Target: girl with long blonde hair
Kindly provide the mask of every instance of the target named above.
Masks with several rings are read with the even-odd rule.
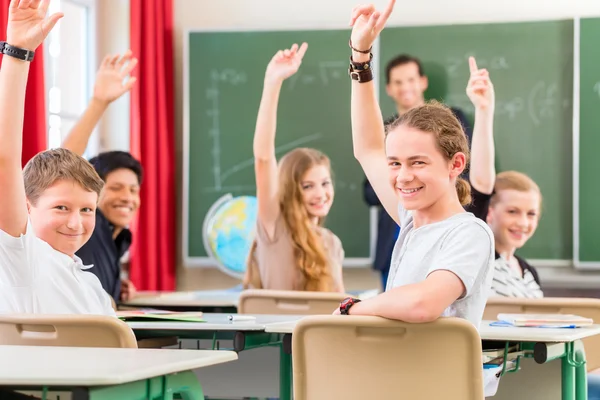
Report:
[[[268,65],[265,76],[263,92],[258,114],[253,145],[254,153],[258,208],[257,234],[249,255],[244,287],[285,290],[328,291],[344,291],[341,270],[344,254],[339,238],[322,226],[333,202],[334,192],[329,158],[316,149],[300,148],[288,152],[277,165],[275,150],[276,121],[278,101],[283,81],[297,72],[307,48],[305,43],[299,47],[295,43],[291,48],[277,52]]]

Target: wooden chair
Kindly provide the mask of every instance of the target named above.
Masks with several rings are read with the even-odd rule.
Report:
[[[41,314],[7,314],[0,316],[0,345],[54,346],[76,347],[138,348],[134,333],[127,324],[114,317],[97,315]],[[71,392],[54,392],[45,394],[47,400],[57,399],[66,400],[72,399]],[[33,398],[43,398],[42,392],[36,391],[18,391],[13,395]]]
[[[481,340],[477,329],[467,321],[455,318],[442,318],[431,323],[413,324],[368,316],[305,316],[295,327],[292,340],[294,400],[345,399],[376,399],[381,400],[412,399],[482,400],[484,396]]]
[[[340,302],[349,295],[343,293],[327,292],[288,291],[257,289],[250,289],[242,292],[239,299],[238,312],[241,314],[272,314],[301,315],[332,314],[335,309],[339,307]]]
[[[540,313],[563,314],[574,314],[593,319],[596,324],[600,324],[600,299],[584,298],[543,298],[535,299],[504,297],[493,297],[488,299],[484,312],[483,318],[489,320],[496,320],[499,313],[521,313],[536,314]],[[582,340],[584,345],[588,372],[600,368],[600,336],[593,336]]]
[[[127,324],[114,317],[97,315],[75,315],[61,314],[57,315],[45,314],[9,314],[0,316],[0,345],[54,346],[87,347],[138,348],[135,336]]]

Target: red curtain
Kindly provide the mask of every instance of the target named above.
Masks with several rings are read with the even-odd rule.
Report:
[[[173,0],[130,0],[130,28],[132,53],[139,59],[139,65],[133,74],[139,78],[131,93],[130,152],[142,163],[145,175],[141,190],[141,205],[137,219],[132,227],[134,236],[131,252],[130,278],[139,290],[173,290],[175,286],[176,243],[175,226],[175,180],[173,74]]]
[[[31,65],[27,84],[25,102],[25,112],[23,136],[22,162],[23,166],[37,153],[47,148],[47,128],[46,121],[47,117],[45,100],[46,96],[44,74],[43,45],[40,45],[35,51],[34,59]],[[9,6],[10,0],[0,0],[0,37],[5,40]]]

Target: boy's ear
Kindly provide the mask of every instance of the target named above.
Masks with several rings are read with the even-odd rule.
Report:
[[[27,209],[28,213],[30,213],[31,204],[30,204],[29,200],[26,201]]]

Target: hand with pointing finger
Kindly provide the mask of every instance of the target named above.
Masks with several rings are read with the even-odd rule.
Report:
[[[495,97],[494,88],[489,76],[487,69],[478,69],[475,58],[473,57],[469,57],[470,78],[466,89],[466,93],[476,109],[483,110],[489,110],[494,108],[495,102]]]
[[[374,4],[360,5],[354,8],[352,12],[350,23],[352,27],[351,40],[353,47],[358,50],[365,51],[370,48],[379,34],[383,29],[387,21],[393,10],[395,0],[390,0],[384,12],[376,11]]]
[[[93,97],[98,100],[104,103],[109,103],[117,99],[132,88],[136,81],[136,77],[130,77],[125,81],[131,72],[137,65],[137,59],[132,57],[132,52],[129,50],[122,55],[118,54],[114,55],[108,55],[104,58],[96,75],[96,79],[94,87]]]
[[[298,70],[308,47],[307,43],[303,43],[299,48],[297,44],[293,44],[290,49],[281,50],[277,52],[268,64],[265,76],[265,81],[273,83],[280,83],[295,74]]]

